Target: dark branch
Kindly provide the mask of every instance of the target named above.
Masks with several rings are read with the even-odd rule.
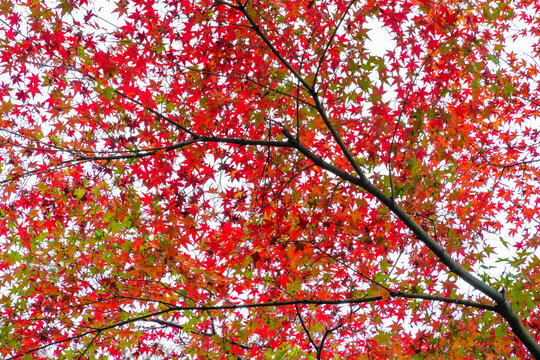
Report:
[[[55,167],[44,170],[39,169],[28,171],[15,177],[0,181],[0,186],[13,180],[49,172],[59,169],[91,161],[108,161],[124,159],[134,159],[147,157],[155,155],[160,151],[166,152],[175,150],[197,143],[218,143],[231,144],[243,146],[257,146],[280,147],[293,147],[289,142],[269,140],[246,139],[209,136],[197,136],[193,139],[176,144],[157,148],[144,149],[127,153],[118,152],[113,155],[106,155],[102,156],[96,155],[89,156],[85,154],[86,150],[57,149],[56,152],[67,152],[74,156],[74,158],[60,162]],[[22,145],[12,144],[18,147],[32,149]],[[53,152],[54,150],[47,149],[47,152]],[[44,151],[40,149],[34,149],[37,151]]]
[[[417,238],[427,246],[448,269],[477,290],[485,294],[497,304],[495,309],[492,305],[490,309],[499,313],[508,323],[511,327],[513,332],[535,357],[540,359],[540,346],[525,328],[507,300],[501,293],[466,270],[450,256],[442,246],[436,241],[404,210],[390,197],[385,194],[374,185],[366,179],[362,179],[354,176],[326,162],[317,156],[302,144],[285,129],[282,132],[296,149],[319,166],[329,171],[343,179],[362,188],[372,195],[385,205],[389,210],[401,220],[403,224],[413,232]]]
[[[218,306],[182,306],[172,307],[156,312],[139,316],[79,334],[38,347],[26,351],[4,360],[10,360],[22,357],[25,355],[56,345],[74,340],[90,335],[95,334],[134,323],[140,321],[155,321],[151,318],[172,312],[183,311],[214,311],[256,308],[306,305],[347,305],[367,303],[385,300],[388,296],[381,295],[363,298],[338,300],[320,300],[314,299],[296,300],[276,302],[270,302],[247,304],[238,304]],[[438,301],[453,304],[469,306],[499,312],[504,310],[492,305],[483,304],[461,299],[453,299],[435,296],[425,295],[407,294],[400,292],[390,292],[388,297],[406,298],[430,301]]]
[[[356,1],[357,0],[351,0],[348,5],[341,17],[339,21],[333,31],[327,43],[319,60],[317,68],[314,77],[312,86],[314,89],[317,81],[317,78],[326,57],[326,53],[327,53],[332,43],[335,36],[346,16],[348,12],[352,6]]]
[[[298,317],[302,327],[307,336],[310,343],[312,344],[316,351],[318,351],[318,346],[315,342],[310,333],[309,330],[305,324],[299,308],[297,304],[295,307],[297,314]]]
[[[190,329],[189,332],[196,334],[205,336],[210,337],[214,337],[218,336],[223,340],[229,343],[239,347],[245,350],[252,350],[252,347],[248,346],[226,338],[222,337],[215,333],[207,333],[193,329]],[[159,324],[165,326],[175,328],[184,331],[186,331],[185,327],[179,324],[172,322],[159,319],[149,319],[147,321]]]

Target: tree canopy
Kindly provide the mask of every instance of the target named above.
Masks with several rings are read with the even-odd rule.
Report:
[[[540,201],[539,133],[540,1],[498,1],[476,0],[134,0],[130,1],[0,0],[0,353],[3,359],[186,359],[373,359],[406,358],[477,359],[540,358]]]

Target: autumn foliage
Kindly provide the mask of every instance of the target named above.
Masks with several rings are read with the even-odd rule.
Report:
[[[182,0],[56,1],[0,0],[0,358],[5,359],[389,359],[397,358],[470,359],[540,358],[540,161],[539,72],[540,2],[471,0]]]

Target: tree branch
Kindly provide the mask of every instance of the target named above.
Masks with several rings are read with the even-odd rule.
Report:
[[[440,47],[453,37],[453,33],[449,37],[439,44],[436,48],[432,50],[424,60],[419,69],[416,73],[410,85],[403,103],[401,107],[399,115],[394,128],[393,134],[388,153],[388,158],[389,178],[391,193],[391,198],[394,199],[393,171],[392,168],[392,153],[397,132],[401,119],[405,111],[405,108],[409,99],[412,89],[416,82],[421,70],[424,68],[428,61]]]
[[[356,1],[357,0],[351,0],[348,5],[341,17],[339,21],[333,31],[327,43],[319,60],[316,71],[314,75],[312,86],[314,89],[315,87],[318,75],[321,69],[323,63],[326,57],[326,53],[327,53],[332,43],[335,36],[346,16],[348,12],[352,6]]]
[[[268,47],[271,51],[280,61],[293,75],[304,87],[309,93],[313,93],[313,87],[307,83],[304,79],[294,68],[281,54],[274,46],[273,44],[247,11],[245,4],[241,4],[238,6],[233,6],[230,4],[221,1],[219,2],[223,4],[235,9],[239,10],[243,14],[250,24],[252,29],[257,33],[261,39]]]
[[[343,179],[362,188],[381,202],[393,213],[401,220],[403,224],[411,230],[419,240],[425,244],[448,269],[477,290],[485,294],[497,304],[495,308],[490,309],[500,314],[508,323],[511,326],[512,330],[520,340],[535,357],[540,359],[540,346],[525,328],[506,299],[501,293],[466,270],[450,256],[442,246],[438,243],[408,214],[390,197],[385,194],[368,180],[356,177],[324,161],[299,142],[289,131],[283,128],[282,133],[296,149],[319,166],[333,173]]]
[[[382,295],[363,298],[336,300],[327,300],[311,299],[256,303],[248,304],[237,304],[218,306],[182,306],[172,307],[159,311],[144,315],[139,316],[79,334],[38,347],[23,352],[4,360],[10,360],[19,358],[23,356],[49,347],[81,338],[88,335],[99,333],[140,321],[150,321],[151,318],[172,312],[183,311],[209,311],[230,310],[255,308],[298,305],[337,305],[358,304],[374,302],[383,300],[388,297]],[[415,299],[429,301],[438,301],[453,304],[469,306],[498,312],[505,311],[496,306],[484,304],[466,300],[458,299],[453,299],[428,295],[424,295],[408,294],[400,292],[389,292],[390,297]],[[519,323],[519,318],[516,317]]]
[[[255,80],[248,76],[230,75],[226,74],[222,74],[200,69],[197,69],[180,65],[178,65],[188,70],[205,74],[212,76],[220,77],[224,78],[242,80],[248,81],[260,87],[279,94],[286,96],[295,100],[307,106],[314,108],[315,106],[307,101],[299,97],[299,94],[295,95],[288,93],[286,93]],[[286,81],[289,83],[291,81]],[[272,79],[272,77],[269,78]]]
[[[309,341],[313,346],[318,353],[318,346],[315,342],[310,333],[307,327],[304,322],[300,311],[298,305],[296,305],[295,308],[302,327],[307,336]]]
[[[245,350],[252,350],[252,347],[245,345],[229,339],[227,339],[217,334],[211,334],[200,331],[194,329],[190,329],[189,331],[196,334],[205,336],[210,337],[219,337],[223,340],[234,345],[239,347]],[[172,322],[159,319],[149,319],[145,321],[147,321],[159,324],[165,326],[175,328],[180,330],[185,331],[185,327],[179,324]]]
[[[210,136],[201,136],[197,135],[194,139],[171,145],[157,148],[145,149],[123,154],[119,152],[114,155],[99,156],[95,155],[91,156],[84,155],[85,150],[81,150],[59,149],[55,151],[59,152],[64,151],[74,156],[74,158],[60,162],[52,169],[42,170],[40,169],[28,171],[13,178],[0,181],[0,186],[13,180],[53,171],[61,168],[68,167],[73,165],[91,161],[108,161],[124,159],[132,159],[148,157],[156,154],[160,151],[166,152],[175,150],[197,143],[216,143],[233,144],[243,146],[293,147],[289,142],[269,140],[259,140],[253,139],[233,138]],[[25,146],[14,144],[16,146],[23,148],[29,148]],[[45,149],[46,152],[52,152],[55,150],[49,150]],[[36,148],[35,151],[43,151]]]

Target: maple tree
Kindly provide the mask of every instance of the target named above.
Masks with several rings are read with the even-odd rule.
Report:
[[[538,1],[324,0],[141,0],[109,2],[0,0],[1,107],[0,146],[2,193],[0,208],[0,354],[5,358],[75,358],[321,359],[438,358],[540,358],[539,165],[539,105],[537,97],[540,22]],[[391,47],[369,43],[375,27],[389,35]],[[525,39],[530,46],[528,57],[512,49],[512,42]]]

